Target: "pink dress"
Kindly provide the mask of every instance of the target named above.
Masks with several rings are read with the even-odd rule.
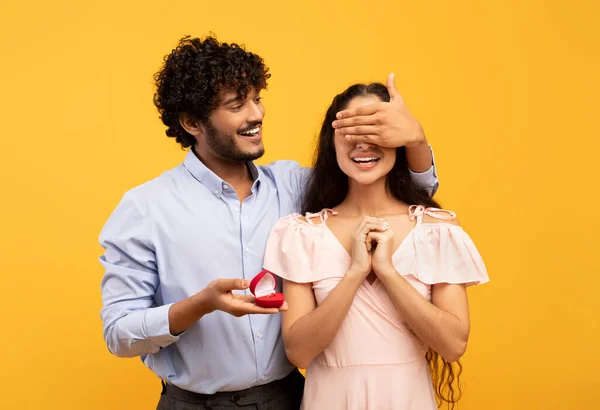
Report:
[[[302,410],[437,410],[428,364],[425,358],[427,348],[410,332],[383,284],[378,280],[370,284],[365,280],[358,290],[351,307],[334,339],[308,366]],[[453,219],[455,213],[419,206],[410,206],[411,220],[417,219],[417,223],[393,254],[392,261],[397,271],[429,301],[432,284],[447,283],[474,285],[489,281],[483,261],[471,239],[461,227],[447,223],[422,223],[422,216],[426,214],[438,219]],[[296,214],[282,218],[272,230],[267,245],[264,267],[287,280],[299,283],[311,283],[318,305],[322,302],[341,280],[351,263],[351,257],[325,223],[328,213],[336,213],[327,209],[317,214],[308,214],[306,221]],[[320,216],[321,223],[313,223],[309,218]]]

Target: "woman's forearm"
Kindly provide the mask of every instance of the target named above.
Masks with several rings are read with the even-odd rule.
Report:
[[[467,344],[469,330],[469,324],[463,322],[455,315],[436,306],[420,295],[416,289],[404,278],[394,270],[392,273],[379,276],[386,287],[394,303],[399,311],[406,320],[408,325],[421,341],[437,352],[448,361],[455,361],[463,355]]]
[[[299,368],[306,368],[314,358],[327,347],[336,334],[347,314],[353,302],[356,292],[364,280],[364,276],[354,275],[348,272],[322,303],[309,313],[298,319],[284,333],[284,340],[288,359]]]

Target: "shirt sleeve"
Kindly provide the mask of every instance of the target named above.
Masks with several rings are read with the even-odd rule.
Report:
[[[266,167],[278,183],[278,190],[288,198],[290,198],[295,207],[299,209],[301,205],[302,198],[305,191],[312,168],[300,166],[299,162],[286,160],[274,161]]]
[[[155,296],[159,283],[155,253],[144,218],[131,194],[127,193],[107,221],[98,239],[105,252],[99,259],[105,270],[101,285],[103,307],[101,313],[105,340],[110,352],[119,357],[132,357],[155,353],[180,338],[169,333],[168,314],[171,304],[156,307]]]
[[[434,155],[433,150],[431,146],[429,146],[430,151],[432,156],[432,166],[426,171],[420,173],[414,172],[409,169],[410,174],[413,181],[418,185],[427,190],[432,197],[434,196],[439,186],[439,181],[437,175]]]

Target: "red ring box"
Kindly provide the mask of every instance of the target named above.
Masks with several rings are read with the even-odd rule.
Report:
[[[253,278],[250,284],[250,291],[255,297],[255,302],[257,306],[265,308],[277,308],[281,307],[284,301],[284,297],[282,293],[276,291],[277,280],[274,274],[267,270],[263,270]]]

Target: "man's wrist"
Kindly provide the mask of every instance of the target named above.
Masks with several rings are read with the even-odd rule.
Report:
[[[194,312],[197,316],[201,317],[208,314],[213,312],[218,309],[212,302],[212,298],[209,297],[207,289],[203,289],[203,290],[197,293],[191,297],[193,304],[194,308]]]
[[[422,128],[419,125],[419,131],[414,134],[410,141],[407,142],[405,146],[408,148],[410,148],[422,146],[427,146],[428,144],[426,137]]]

